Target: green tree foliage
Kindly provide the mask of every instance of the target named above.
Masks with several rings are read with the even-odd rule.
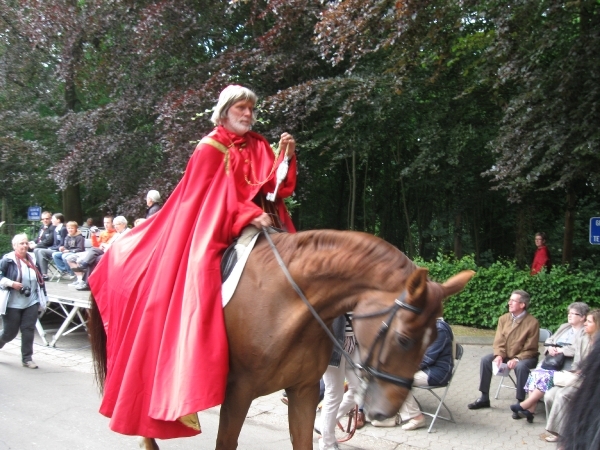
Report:
[[[555,262],[563,256],[563,218],[566,210],[571,211],[573,265],[592,265],[599,252],[587,246],[585,228],[590,215],[598,215],[598,204],[592,193],[597,183],[594,161],[595,67],[591,57],[596,45],[597,4],[586,2],[560,7],[560,2],[517,2],[512,9],[501,2],[346,0],[341,2],[265,0],[234,1],[148,0],[142,1],[58,0],[53,2],[0,0],[1,40],[0,151],[9,163],[0,167],[1,180],[24,180],[11,187],[11,202],[23,208],[33,200],[57,211],[61,189],[66,200],[80,191],[83,210],[94,217],[110,211],[134,218],[143,213],[146,191],[157,188],[165,199],[173,191],[198,140],[212,128],[207,115],[223,86],[234,82],[254,89],[260,96],[258,130],[275,143],[283,131],[293,132],[299,143],[299,179],[293,216],[300,228],[352,228],[378,234],[407,252],[430,259],[438,253],[473,254],[477,264],[488,266],[501,257],[517,257],[520,267],[531,261],[534,231],[546,230]],[[590,99],[575,91],[571,68],[585,81]],[[565,133],[578,127],[587,128],[579,142]],[[546,108],[555,108],[537,129],[532,128]],[[569,91],[569,102],[561,102],[559,93]],[[527,160],[527,147],[536,157]],[[591,46],[581,47],[587,36]],[[522,204],[510,203],[518,195]]]
[[[488,17],[497,24],[497,37],[491,49],[499,63],[497,84],[509,86],[510,94],[499,134],[492,146],[499,155],[496,163],[489,171],[501,187],[506,189],[514,197],[533,189],[563,190],[574,185],[598,186],[600,179],[600,132],[597,125],[600,121],[600,34],[600,4],[594,0],[571,2],[548,0],[535,2],[525,1],[507,3],[499,2],[488,10]]]

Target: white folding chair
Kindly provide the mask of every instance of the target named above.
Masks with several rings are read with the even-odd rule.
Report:
[[[511,389],[516,390],[516,382],[513,378],[511,374],[512,370],[508,370],[508,371],[501,374],[499,372],[498,376],[502,376],[496,392],[495,399],[498,399],[499,393],[501,388],[507,388]],[[538,342],[543,344],[552,334],[550,330],[541,328],[539,331],[539,338]],[[504,384],[505,378],[509,378],[513,385],[508,384]]]
[[[439,402],[435,413],[425,412],[418,401],[417,402],[423,414],[433,418],[428,430],[428,433],[430,433],[437,418],[451,422],[456,423],[450,410],[445,402],[445,399],[463,354],[463,348],[458,342],[453,342],[454,366],[449,380],[445,385],[433,386],[412,386],[415,388],[424,390],[429,392],[436,397]],[[442,406],[445,408],[449,415],[449,417],[445,417],[439,414]],[[439,389],[443,389],[442,395],[440,396],[434,391]]]
[[[49,278],[49,281],[53,281],[60,282],[61,278],[61,273],[55,263],[52,257],[48,258],[50,259],[46,258],[46,260],[48,264],[48,269],[47,274]]]
[[[88,239],[90,236],[90,231],[89,227],[79,227],[79,230],[84,238],[84,239]]]

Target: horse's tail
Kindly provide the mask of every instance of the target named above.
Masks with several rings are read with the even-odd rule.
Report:
[[[97,383],[101,394],[103,394],[107,370],[106,335],[106,334],[99,310],[96,302],[92,294],[90,294],[90,299],[91,307],[88,322],[88,332],[90,337],[93,361],[94,361],[95,377]]]

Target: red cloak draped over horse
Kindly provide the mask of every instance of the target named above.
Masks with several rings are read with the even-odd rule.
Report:
[[[191,158],[182,179],[161,210],[114,244],[104,256],[90,277],[89,284],[98,305],[107,336],[107,373],[100,413],[111,418],[110,428],[119,433],[164,439],[194,435],[200,433],[176,420],[180,417],[218,405],[223,401],[228,370],[228,346],[222,311],[220,260],[225,249],[253,219],[264,211],[252,201],[258,194],[272,192],[276,184],[276,170],[285,153],[283,148],[277,160],[267,141],[257,133],[249,132],[241,137],[219,126],[201,141]],[[281,199],[293,194],[296,180],[296,159],[294,155],[286,180],[280,185],[275,206],[284,226],[291,232],[295,229]]]

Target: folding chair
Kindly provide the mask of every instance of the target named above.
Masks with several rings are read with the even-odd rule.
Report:
[[[53,281],[60,282],[61,278],[61,273],[57,267],[53,259],[51,258],[46,258],[46,259],[48,263],[48,270],[47,274],[49,277],[49,281]]]
[[[79,230],[83,236],[86,240],[90,238],[90,229],[87,227],[79,227]]]
[[[455,342],[453,344],[453,350],[455,363],[449,380],[445,385],[433,386],[413,386],[413,388],[425,390],[429,392],[436,397],[439,402],[435,413],[425,412],[418,401],[417,402],[423,414],[433,418],[428,430],[428,433],[430,433],[437,418],[451,422],[456,423],[450,410],[445,403],[445,399],[463,354],[463,347],[459,343]],[[439,414],[442,406],[445,408],[449,415],[449,417],[445,417]],[[438,389],[444,389],[441,397],[434,391]]]
[[[511,374],[511,370],[500,375],[500,374],[497,375],[502,377],[498,386],[496,394],[494,399],[498,399],[499,393],[502,387],[511,389],[516,390],[516,382],[513,378]],[[550,330],[541,328],[539,331],[539,338],[538,342],[543,344],[552,334]],[[509,378],[513,385],[508,384],[504,384],[505,378]]]

